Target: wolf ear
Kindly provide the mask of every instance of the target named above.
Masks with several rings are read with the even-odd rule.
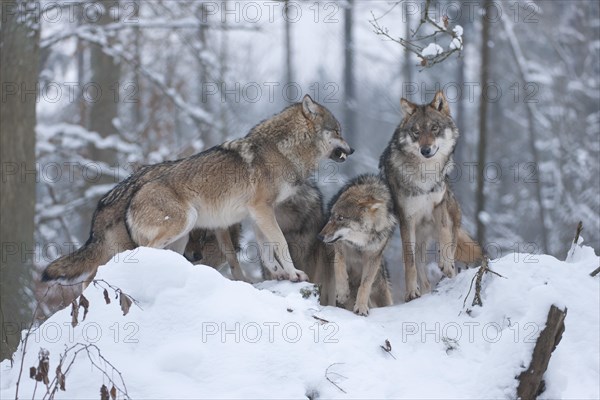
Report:
[[[448,102],[443,92],[441,90],[436,93],[434,98],[430,105],[437,110],[449,116],[450,116],[450,111],[449,107]]]
[[[359,207],[361,207],[372,212],[373,212],[379,209],[383,206],[384,206],[384,202],[375,198],[371,196],[368,197],[368,198],[358,203]]]
[[[318,106],[308,94],[307,94],[303,97],[302,104],[302,111],[305,117],[309,119],[313,119],[318,113]]]
[[[401,103],[401,108],[403,112],[404,117],[408,117],[414,113],[417,107],[417,106],[406,99],[405,98],[401,98],[400,105]]]

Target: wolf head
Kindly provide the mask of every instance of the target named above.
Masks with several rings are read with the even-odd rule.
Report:
[[[330,244],[340,240],[348,242],[356,247],[362,248],[366,247],[376,239],[381,231],[393,226],[393,217],[389,212],[386,200],[373,195],[360,186],[354,186],[344,191],[332,206],[329,219],[317,237],[325,243]]]
[[[309,123],[315,135],[315,140],[324,153],[324,158],[329,158],[337,162],[342,162],[346,160],[348,155],[351,155],[354,151],[342,137],[340,124],[330,111],[325,107],[312,100],[309,95],[305,95],[301,103],[302,113]]]
[[[405,151],[413,154],[424,159],[440,159],[447,158],[453,151],[458,135],[458,131],[450,114],[450,110],[446,97],[442,91],[438,91],[431,103],[423,105],[416,105],[403,98],[401,100],[401,107],[405,116],[397,130],[399,134],[398,140],[401,148]]]

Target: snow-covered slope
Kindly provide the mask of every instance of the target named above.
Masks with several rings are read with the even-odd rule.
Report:
[[[588,276],[600,261],[591,248],[581,247],[569,263],[547,256],[516,254],[491,262],[489,267],[506,278],[485,274],[482,292],[483,307],[471,307],[473,290],[462,306],[476,271],[471,269],[439,284],[436,292],[406,304],[371,310],[370,317],[359,317],[346,310],[319,306],[314,296],[305,299],[312,285],[286,282],[266,282],[254,286],[227,280],[211,268],[192,265],[174,252],[143,248],[121,254],[99,270],[98,277],[138,300],[124,317],[111,287],[107,289],[112,303],[106,304],[103,292],[104,282],[88,288],[84,294],[90,304],[87,317],[72,329],[70,308],[57,313],[29,337],[20,387],[20,398],[31,398],[35,383],[29,376],[29,367],[37,366],[40,347],[50,352],[49,379],[53,379],[61,354],[75,343],[93,343],[116,370],[99,357],[95,347],[80,352],[66,377],[66,391],[57,393],[57,398],[98,398],[101,385],[125,390],[117,370],[121,373],[131,398],[416,398],[514,398],[517,382],[515,378],[529,363],[536,338],[543,328],[550,304],[568,308],[563,338],[553,355],[546,376],[547,389],[542,398],[600,398],[600,348],[600,279]],[[14,398],[23,348],[16,351],[14,368],[7,361],[1,364],[0,398]],[[40,383],[35,396],[41,398],[45,392]],[[382,349],[387,339],[391,345],[391,354]],[[72,356],[68,355],[61,369],[63,373]]]

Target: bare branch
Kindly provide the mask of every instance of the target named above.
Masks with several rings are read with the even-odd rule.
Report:
[[[340,365],[344,363],[334,363],[330,365],[329,365],[326,370],[325,372],[325,376],[327,380],[328,381],[336,387],[337,389],[346,394],[347,392],[343,389],[335,382],[330,378],[330,375],[335,375],[342,378],[347,379],[346,377],[338,373],[334,372],[330,372],[329,369],[335,365]]]
[[[382,26],[379,22],[382,18],[393,10],[400,2],[396,2],[393,7],[377,18],[371,11],[372,19],[369,21],[374,30],[374,33],[385,38],[401,45],[407,51],[416,55],[421,61],[419,65],[424,69],[440,63],[444,61],[451,55],[455,53],[461,54],[462,48],[462,36],[455,29],[449,28],[448,19],[445,15],[443,21],[444,27],[429,16],[429,12],[430,0],[427,0],[418,26],[412,33],[411,38],[394,37],[390,34],[388,28]],[[436,44],[440,38],[447,38],[450,40],[448,49],[434,54],[423,54],[426,47],[425,41],[429,39],[433,39],[433,43],[428,44]],[[424,25],[433,28],[433,32],[423,35],[418,35],[419,31]],[[460,45],[454,44],[455,39]]]

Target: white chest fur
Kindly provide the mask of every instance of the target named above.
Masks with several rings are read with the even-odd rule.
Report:
[[[412,196],[407,196],[402,198],[400,203],[405,214],[407,216],[414,220],[415,223],[425,220],[431,220],[433,215],[433,208],[442,201],[446,189],[425,194]]]

